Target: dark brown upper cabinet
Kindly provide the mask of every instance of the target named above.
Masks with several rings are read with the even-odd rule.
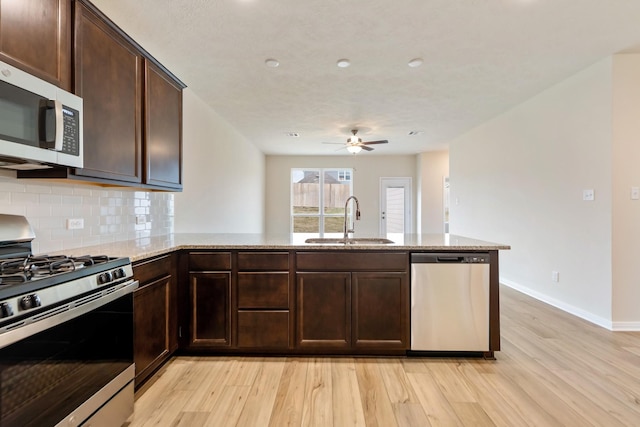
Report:
[[[142,87],[143,59],[136,47],[117,32],[104,20],[83,4],[77,3],[75,13],[75,92],[84,100],[84,167],[75,171],[75,175],[136,183],[142,183]]]
[[[144,175],[146,184],[178,189],[182,189],[182,87],[165,72],[150,61],[145,60],[145,102]]]
[[[0,0],[0,59],[66,90],[71,90],[71,0]]]
[[[84,99],[84,168],[58,168],[17,172],[18,178],[67,178],[114,186],[127,186],[151,190],[182,191],[182,91],[185,85],[107,17],[87,0],[75,0],[72,20],[74,31],[72,47],[73,57],[73,91]],[[1,6],[5,0],[0,0]]]

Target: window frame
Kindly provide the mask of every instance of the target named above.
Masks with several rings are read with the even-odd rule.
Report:
[[[289,227],[291,235],[313,234],[315,237],[316,233],[294,232],[294,217],[317,217],[319,228],[317,234],[320,237],[325,237],[325,218],[332,217],[344,218],[344,213],[335,214],[325,213],[324,198],[324,184],[326,172],[334,171],[338,172],[336,179],[345,186],[348,181],[349,189],[349,196],[353,196],[353,186],[354,168],[336,167],[314,168],[295,167],[290,169],[290,227]],[[295,172],[318,172],[319,180],[319,208],[317,214],[303,213],[294,213],[294,193],[293,186],[295,183],[293,178]],[[350,179],[340,179],[340,172],[344,172],[343,178],[347,177]],[[348,213],[348,219],[353,215]],[[332,234],[338,234],[334,232],[329,232]]]

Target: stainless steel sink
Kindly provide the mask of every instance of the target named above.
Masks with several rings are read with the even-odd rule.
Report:
[[[322,244],[339,244],[362,245],[379,245],[390,244],[394,243],[393,241],[385,238],[368,238],[364,237],[362,238],[310,238],[305,240],[305,243]]]

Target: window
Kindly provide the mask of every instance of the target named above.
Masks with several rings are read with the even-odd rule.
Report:
[[[293,234],[309,234],[323,236],[334,234],[342,236],[344,219],[344,205],[348,197],[352,196],[352,169],[337,169],[291,169],[291,225]],[[348,221],[351,221],[351,206],[349,206]]]
[[[351,171],[349,170],[341,170],[339,171],[338,172],[338,180],[343,181],[351,181]]]

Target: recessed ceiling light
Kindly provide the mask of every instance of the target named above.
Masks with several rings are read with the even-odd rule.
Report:
[[[295,132],[287,132],[286,135],[290,137],[299,137],[300,135],[299,133]]]
[[[280,65],[278,60],[271,58],[265,60],[265,65],[271,68],[275,68],[279,66]]]
[[[408,66],[413,67],[413,68],[421,66],[423,63],[424,62],[422,58],[414,58],[408,62]]]
[[[344,58],[337,61],[337,66],[341,68],[345,68],[350,66],[350,62],[348,59],[344,59]]]

